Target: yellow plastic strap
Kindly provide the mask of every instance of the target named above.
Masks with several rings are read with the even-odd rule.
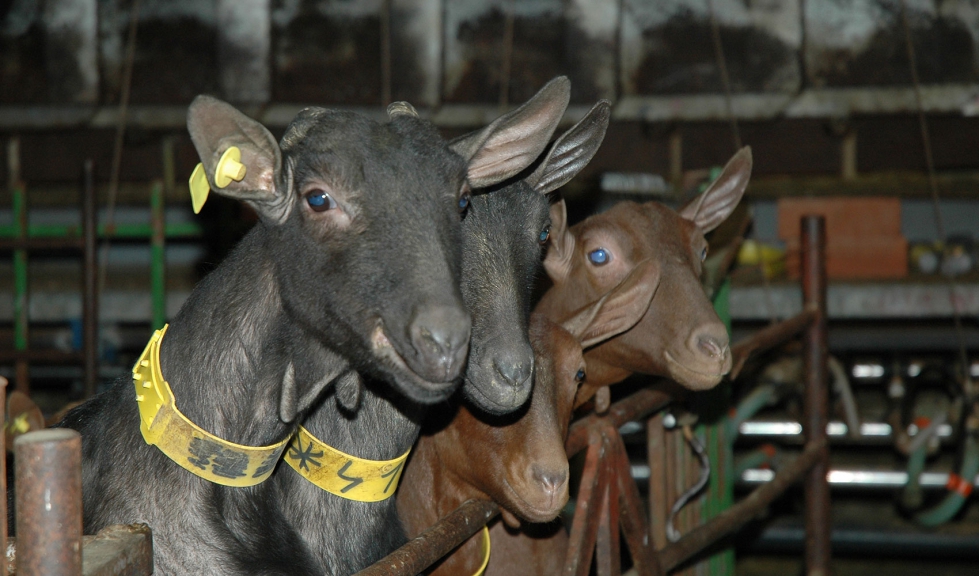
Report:
[[[272,446],[256,447],[239,445],[217,437],[204,430],[192,422],[176,408],[174,395],[162,375],[159,359],[160,344],[168,326],[155,332],[133,369],[133,378],[140,415],[142,435],[147,444],[156,446],[173,461],[190,472],[211,482],[227,486],[241,487],[259,484],[269,477],[287,444],[288,438]]]
[[[322,442],[300,426],[289,446],[285,459],[288,465],[308,480],[322,489],[335,495],[351,500],[366,502],[375,502],[385,500],[394,494],[410,449],[396,459],[384,461],[372,461],[349,455]]]
[[[490,533],[488,527],[484,526],[482,532],[483,536],[482,541],[482,549],[483,559],[480,567],[474,574],[473,576],[482,576],[487,568],[490,557],[491,549],[491,542]]]

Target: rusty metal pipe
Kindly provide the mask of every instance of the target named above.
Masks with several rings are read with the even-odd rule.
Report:
[[[15,462],[15,494],[17,538],[18,548],[16,558],[17,574],[21,576],[80,575],[82,567],[81,436],[76,431],[62,428],[29,432],[14,440]]]
[[[572,424],[566,443],[566,451],[570,457],[585,448],[588,444],[589,438],[589,429],[600,425],[600,421],[606,419],[616,427],[620,427],[627,422],[638,419],[663,408],[671,402],[672,398],[667,394],[657,390],[643,389],[613,404],[605,415],[599,416],[593,414],[580,419]]]
[[[809,443],[801,454],[788,465],[779,470],[774,479],[754,490],[751,494],[708,522],[692,530],[677,542],[669,545],[658,553],[661,568],[665,571],[670,571],[722,537],[736,530],[765,511],[768,505],[781,495],[793,484],[797,482],[821,460],[827,445],[825,440]]]
[[[94,182],[94,162],[89,158],[84,164],[82,204],[82,228],[84,241],[83,274],[83,310],[82,314],[84,373],[84,391],[86,399],[96,393],[98,373],[98,321],[96,247],[96,196]]]
[[[830,528],[830,491],[827,475],[829,468],[829,454],[826,430],[828,410],[827,326],[825,313],[821,314],[805,331],[803,337],[805,380],[804,403],[804,433],[808,443],[822,446],[817,462],[810,470],[805,481],[805,514],[806,534],[805,559],[807,576],[829,576],[831,553]],[[801,251],[803,301],[805,308],[826,311],[825,218],[805,215],[801,220]]]
[[[793,317],[773,325],[769,326],[738,342],[731,347],[731,352],[733,360],[732,368],[728,377],[732,380],[736,379],[748,358],[757,351],[763,351],[782,343],[805,329],[818,319],[819,313],[818,309],[814,306],[807,307],[804,311]]]
[[[356,576],[413,576],[420,573],[432,564],[450,552],[457,546],[482,528],[491,519],[499,513],[499,507],[494,503],[482,500],[469,500],[429,529],[374,564],[357,573]]]
[[[7,520],[8,516],[7,505],[6,455],[5,434],[0,434],[0,455],[4,455],[0,460],[0,574],[7,576],[7,559],[6,554],[8,531]],[[0,376],[0,415],[6,414],[6,389],[8,382],[4,377]]]

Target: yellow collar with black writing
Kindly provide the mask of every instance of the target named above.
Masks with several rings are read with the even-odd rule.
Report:
[[[197,426],[176,408],[174,395],[162,374],[159,357],[160,344],[168,326],[155,332],[133,368],[133,378],[140,415],[142,435],[147,444],[155,445],[174,462],[194,474],[211,482],[227,486],[241,487],[259,484],[269,477],[287,444],[288,438],[273,445],[260,447],[244,446],[219,438]]]
[[[284,461],[306,479],[322,489],[335,495],[351,500],[366,502],[379,502],[394,495],[410,450],[393,460],[381,461],[368,460],[349,455],[326,444],[311,434],[301,425],[289,445]]]

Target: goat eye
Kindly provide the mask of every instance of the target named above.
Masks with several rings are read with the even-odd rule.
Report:
[[[458,203],[458,209],[460,213],[465,212],[468,207],[470,203],[470,193],[467,191],[462,194],[459,198]]]
[[[307,203],[312,210],[316,212],[321,212],[337,208],[337,203],[331,196],[321,189],[313,189],[307,193],[305,197]]]
[[[599,248],[588,253],[588,257],[589,261],[595,265],[601,266],[609,262],[611,257],[610,253],[603,248]]]
[[[583,369],[579,369],[576,374],[575,377],[575,382],[580,383],[584,381],[586,375],[584,370]]]
[[[701,259],[702,263],[706,259],[708,252],[708,248],[706,247],[704,247],[701,254]]]
[[[539,235],[538,240],[540,244],[545,244],[549,238],[550,234],[550,230],[549,225],[541,231]]]

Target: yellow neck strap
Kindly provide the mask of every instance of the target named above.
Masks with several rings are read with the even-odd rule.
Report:
[[[168,326],[155,332],[132,370],[141,423],[140,429],[146,443],[157,447],[174,462],[197,476],[214,483],[228,486],[241,487],[259,484],[269,477],[287,444],[288,438],[271,446],[255,447],[236,444],[214,436],[192,422],[176,408],[174,396],[167,382],[163,379],[159,357],[160,345]]]
[[[475,572],[473,576],[482,576],[487,568],[490,557],[491,549],[491,542],[490,533],[488,527],[484,526],[482,532],[483,537],[482,540],[482,549],[483,559],[479,569]]]
[[[364,502],[378,502],[388,498],[394,494],[401,476],[410,449],[396,459],[385,461],[377,461],[362,459],[342,452],[322,442],[301,425],[290,443],[285,459],[289,466],[309,481],[326,491],[346,499]]]

